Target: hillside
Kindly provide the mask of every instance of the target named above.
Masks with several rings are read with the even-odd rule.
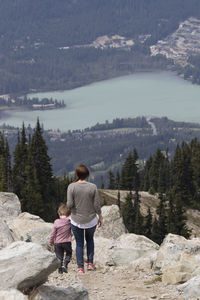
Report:
[[[93,176],[91,180],[96,182],[100,188],[103,178],[105,186],[107,186],[108,173],[109,169],[115,170],[120,169],[128,155],[136,147],[141,165],[149,158],[150,154],[154,154],[159,147],[162,151],[168,150],[169,155],[172,157],[177,144],[181,144],[183,141],[187,142],[191,141],[194,137],[200,138],[200,124],[193,123],[179,122],[172,121],[165,117],[161,118],[152,118],[136,117],[138,118],[116,119],[109,123],[99,124],[99,123],[92,127],[84,130],[77,130],[65,132],[55,131],[44,131],[44,137],[47,143],[49,156],[52,158],[51,163],[53,168],[54,174],[61,175],[72,172],[78,164],[83,162],[90,167]],[[18,129],[10,127],[3,127],[1,128],[8,140],[10,147],[12,153],[17,142],[17,135]],[[33,128],[27,127],[27,134],[33,134]],[[88,142],[90,145],[88,148]]]
[[[71,0],[67,1],[59,0],[45,0],[41,1],[19,0],[6,1],[0,0],[0,94],[17,93],[39,90],[48,90],[69,89],[96,81],[142,70],[166,69],[170,63],[164,56],[151,56],[149,46],[154,45],[176,31],[180,23],[191,17],[200,18],[200,4],[198,0],[171,0],[167,1],[153,0],[111,0],[107,1],[91,0]]]
[[[140,194],[140,199],[141,203],[140,210],[143,216],[147,216],[148,209],[150,206],[151,212],[154,216],[156,213],[156,209],[159,203],[159,201],[156,195],[152,195],[147,192],[142,191],[138,194]],[[188,227],[191,231],[191,237],[200,237],[200,211],[192,209],[187,209],[186,213],[187,217],[187,225]],[[118,195],[118,191],[116,190],[106,190],[100,189],[99,192],[101,203],[107,205],[117,204]],[[122,207],[125,200],[126,196],[129,191],[120,190],[120,199]]]

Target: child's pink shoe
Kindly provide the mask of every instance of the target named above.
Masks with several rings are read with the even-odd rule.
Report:
[[[78,268],[78,274],[84,274],[84,268]]]
[[[87,268],[88,271],[92,271],[96,270],[96,268],[93,263],[88,263]]]

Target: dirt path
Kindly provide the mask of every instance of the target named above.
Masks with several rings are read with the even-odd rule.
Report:
[[[159,281],[159,276],[152,271],[145,272],[133,272],[130,268],[118,267],[107,267],[103,269],[98,269],[95,271],[86,271],[86,273],[82,275],[78,275],[76,265],[74,261],[72,261],[69,266],[69,274],[65,273],[61,275],[55,272],[50,275],[46,284],[65,288],[78,282],[88,289],[90,300],[134,300],[162,299],[169,300],[184,300],[178,293],[176,286],[166,285]]]

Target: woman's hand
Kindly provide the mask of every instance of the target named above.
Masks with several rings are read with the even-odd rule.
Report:
[[[103,225],[103,219],[102,214],[99,214],[98,217],[98,227],[102,227]]]

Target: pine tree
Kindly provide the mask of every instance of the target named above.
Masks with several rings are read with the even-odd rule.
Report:
[[[7,140],[5,140],[4,136],[0,132],[0,191],[2,191],[6,192],[11,190],[11,171],[10,160],[10,156],[8,144]]]
[[[182,200],[178,194],[176,195],[174,195],[175,206],[174,213],[174,219],[176,234],[184,236],[186,238],[188,238],[190,234],[190,230],[188,229],[186,224],[187,218],[185,214],[185,210],[182,204]]]
[[[150,185],[150,189],[154,190],[155,192],[159,192],[159,188],[164,191],[165,191],[165,183],[163,177],[164,176],[163,172],[162,172],[165,159],[165,157],[160,149],[157,149],[156,153],[153,159],[150,170],[149,169]],[[159,182],[160,180],[160,184]]]
[[[152,216],[150,208],[148,206],[148,213],[146,217],[144,219],[144,235],[149,238],[151,239],[152,231]]]
[[[115,182],[116,182],[116,188],[119,189],[120,187],[120,175],[119,170],[117,170]]]
[[[120,179],[120,185],[121,189],[128,190],[135,190],[135,186],[138,185],[139,176],[138,172],[138,168],[137,164],[138,156],[136,149],[135,149],[132,151],[134,152],[129,154],[124,164],[123,165],[121,174]],[[139,187],[138,188],[139,190]]]
[[[157,213],[158,217],[157,219],[155,218],[153,223],[152,232],[152,238],[156,243],[161,244],[167,233],[167,222],[166,211],[165,202],[165,198],[161,193],[159,196],[160,201],[159,205],[157,209]]]
[[[24,187],[21,192],[21,200],[22,206],[24,211],[28,211],[30,213],[35,214],[41,216],[43,216],[45,212],[45,209],[43,204],[41,190],[41,186],[40,186],[37,178],[36,169],[33,163],[33,159],[31,153],[31,151],[29,151],[28,156],[27,164],[26,164],[24,173],[25,183],[26,183]]]
[[[177,195],[178,195],[179,199],[182,203],[182,205],[190,205],[195,192],[193,181],[193,172],[191,162],[191,152],[190,147],[186,144],[184,142],[181,149],[179,146],[177,146],[172,164],[172,170],[173,178],[172,176],[173,184],[173,193]]]
[[[5,153],[6,168],[7,180],[7,188],[8,192],[12,191],[12,173],[11,162],[11,158],[9,148],[8,141],[6,138]]]
[[[109,180],[108,189],[114,190],[116,188],[115,177],[112,171],[110,169],[109,174]]]
[[[197,139],[195,139],[191,141],[191,150],[192,154],[191,161],[191,165],[193,173],[193,183],[195,191],[191,201],[191,207],[195,208],[199,210],[200,210],[200,142],[197,141]]]
[[[42,131],[38,118],[36,126],[35,131],[32,137],[31,145],[30,149],[33,160],[34,167],[36,171],[36,177],[38,181],[38,184],[40,188],[44,211],[40,216],[47,221],[49,221],[56,217],[56,203],[55,182],[53,176],[50,162],[50,158],[47,153],[47,147],[44,139],[42,135]]]
[[[125,203],[122,208],[122,215],[124,223],[128,231],[128,232],[133,233],[134,231],[135,214],[133,206],[133,196],[131,190],[127,195],[125,199]]]
[[[167,202],[168,200],[168,204],[167,221],[167,232],[170,233],[176,234],[175,211],[174,198],[172,194],[172,192],[169,192],[166,198]]]
[[[152,229],[151,238],[155,243],[160,244],[161,244],[160,233],[159,227],[158,226],[158,222],[156,218],[155,218],[153,222]]]
[[[149,191],[150,187],[150,170],[152,166],[153,161],[153,157],[150,155],[149,159],[146,162],[143,170],[142,173],[141,190],[145,191]]]
[[[22,198],[22,192],[24,188],[26,183],[25,180],[25,168],[27,164],[28,156],[28,149],[26,136],[24,124],[23,124],[22,128],[21,133],[18,133],[18,141],[14,151],[14,162],[12,174],[13,176],[13,188],[14,194],[15,192],[21,201]],[[24,208],[22,204],[22,211],[24,211]]]

